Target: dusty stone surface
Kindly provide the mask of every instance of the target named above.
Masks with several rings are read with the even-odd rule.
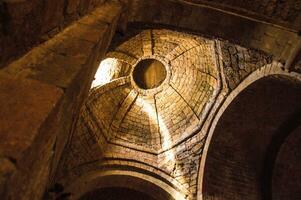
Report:
[[[50,40],[33,49],[24,56],[1,71],[0,101],[4,107],[0,113],[1,146],[0,155],[15,159],[17,164],[17,170],[6,180],[9,184],[16,186],[6,191],[4,199],[41,199],[47,185],[54,175],[58,163],[71,131],[77,115],[84,99],[88,92],[99,61],[106,51],[115,30],[121,9],[121,5],[117,3],[108,3],[96,8],[95,11],[70,26]]]
[[[50,38],[54,35],[59,32],[73,21],[78,19],[94,9],[98,5],[104,3],[104,0],[50,0],[45,1],[35,0],[23,0],[19,1],[1,0],[0,3],[0,9],[1,13],[0,18],[0,39],[1,51],[0,66],[2,67],[10,61],[26,52],[35,45]]]
[[[13,174],[6,178],[7,185],[14,185],[14,187],[7,187],[2,197],[5,199],[25,198],[39,199],[43,192],[43,187],[45,187],[48,173],[49,163],[46,164],[52,155],[52,151],[55,135],[57,131],[56,127],[57,123],[56,118],[61,101],[63,96],[63,92],[60,88],[42,83],[38,81],[18,78],[2,74],[1,75],[1,102],[3,106],[1,110],[0,119],[1,146],[0,153],[3,157],[12,159],[15,163],[16,169]],[[22,194],[22,198],[18,195]],[[41,172],[44,172],[42,176]]]
[[[41,126],[45,121],[47,117],[58,104],[62,96],[63,92],[61,89],[32,80],[19,79],[1,74],[0,85],[1,98],[0,99],[2,107],[0,115],[1,123],[0,134],[1,132],[1,147],[0,154],[17,159],[19,159],[22,154],[32,143],[38,133]],[[7,99],[11,99],[8,102]]]

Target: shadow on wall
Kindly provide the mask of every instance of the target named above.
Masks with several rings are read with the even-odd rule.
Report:
[[[289,79],[283,76],[270,76],[261,79],[253,83],[240,93],[227,108],[219,120],[213,134],[209,147],[205,164],[203,183],[203,199],[206,200],[256,200],[263,199],[292,200],[301,199],[301,182],[297,177],[301,177],[301,157],[300,153],[301,129],[296,127],[300,126],[301,112],[301,83],[295,80]]]

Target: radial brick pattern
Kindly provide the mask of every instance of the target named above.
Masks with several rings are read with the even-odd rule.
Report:
[[[112,69],[116,69],[116,74],[111,74],[107,84],[92,89],[93,100],[89,100],[86,104],[86,109],[91,110],[89,118],[97,123],[102,132],[112,143],[116,143],[124,145],[130,144],[138,149],[146,149],[156,152],[170,148],[174,144],[180,141],[192,131],[198,124],[204,108],[217,86],[217,78],[216,61],[214,51],[214,42],[198,37],[167,30],[143,30],[132,38],[120,44],[107,55],[109,59],[118,60],[111,63]],[[131,68],[131,71],[141,59],[146,59],[149,58],[156,59],[163,62],[167,70],[167,76],[165,81],[158,87],[148,90],[143,89],[133,85],[133,81],[130,81],[131,73],[119,73],[122,71],[130,71],[121,68]],[[101,77],[106,76],[106,74],[100,74]],[[119,63],[128,63],[123,66]]]
[[[106,57],[101,63],[92,86],[90,94],[85,104],[82,108],[79,120],[69,148],[70,156],[65,162],[68,169],[74,169],[72,173],[80,174],[82,170],[80,166],[85,166],[92,161],[101,160],[123,159],[132,160],[153,166],[170,175],[177,184],[189,191],[187,194],[193,199],[196,194],[196,177],[200,154],[202,150],[204,137],[200,135],[193,135],[203,121],[203,117],[208,111],[205,107],[216,98],[215,94],[219,87],[219,80],[215,42],[198,36],[163,29],[159,30],[148,29],[136,31],[131,35],[120,40],[116,39]],[[143,89],[136,84],[132,74],[137,64],[146,59],[154,59],[161,62],[166,69],[163,82],[151,89]],[[188,157],[191,153],[192,157]]]

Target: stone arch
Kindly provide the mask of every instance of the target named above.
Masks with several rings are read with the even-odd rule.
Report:
[[[301,106],[297,103],[301,101],[300,91],[301,77],[296,73],[287,73],[281,69],[281,64],[275,62],[258,69],[249,76],[234,90],[230,93],[217,113],[211,125],[204,149],[200,164],[198,183],[198,199],[206,200],[209,199],[259,199],[266,198],[271,192],[271,188],[263,187],[261,183],[271,182],[272,175],[268,175],[270,179],[267,182],[267,176],[264,172],[264,168],[269,160],[269,155],[276,152],[270,152],[273,141],[276,135],[284,124],[289,120],[292,115],[300,115]],[[252,98],[256,98],[257,106],[252,105]],[[265,116],[265,118],[260,118],[256,121],[254,120],[256,116]],[[251,129],[251,127],[257,127],[260,126],[260,130]],[[281,144],[279,145],[274,151],[278,152]],[[274,97],[268,97],[269,93],[275,95]],[[244,112],[249,113],[245,115],[240,115]]]
[[[69,186],[66,190],[67,193],[71,193],[71,199],[80,199],[84,195],[95,190],[103,188],[125,188],[143,193],[155,199],[162,200],[168,200],[166,199],[175,200],[184,200],[185,196],[180,192],[169,182],[165,180],[154,177],[150,174],[136,171],[131,171],[127,169],[107,169],[109,170],[97,171],[92,171],[80,177]]]

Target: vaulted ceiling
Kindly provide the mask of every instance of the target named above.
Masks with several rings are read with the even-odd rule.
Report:
[[[107,186],[116,187],[125,187],[129,184],[143,190],[152,184],[156,188],[170,192],[167,196],[179,195],[180,199],[197,199],[197,192],[202,192],[203,171],[208,154],[208,147],[215,127],[225,110],[245,88],[262,77],[275,75],[275,80],[280,81],[279,76],[300,80],[301,62],[301,41],[300,37],[301,23],[301,5],[299,0],[277,1],[273,0],[74,0],[1,0],[0,5],[0,67],[2,72],[11,77],[3,80],[4,92],[3,105],[9,105],[4,110],[5,126],[13,124],[6,135],[13,140],[2,140],[9,145],[22,144],[21,150],[17,149],[17,155],[22,155],[22,161],[11,161],[21,167],[24,159],[25,166],[19,169],[26,172],[22,179],[22,187],[15,186],[9,194],[31,199],[30,194],[38,188],[38,196],[44,191],[48,176],[43,174],[50,174],[51,184],[55,182],[61,184],[74,194],[80,196],[89,190]],[[45,88],[45,94],[34,87],[28,86],[26,81],[36,81],[33,86],[43,83],[53,86],[53,90]],[[49,106],[46,114],[38,115],[39,106]],[[30,122],[24,132],[15,122]],[[260,195],[258,183],[246,182]],[[244,177],[231,172],[234,183]],[[232,114],[219,131],[223,134],[224,126],[231,124]],[[247,97],[244,101],[256,110],[256,106]],[[36,115],[33,119],[24,119],[24,113]],[[240,118],[240,113],[236,111],[235,116],[248,125],[256,127]],[[216,142],[223,141],[227,144],[228,137],[220,136]],[[233,139],[225,149],[237,146]],[[91,88],[89,87],[99,63],[99,67]],[[24,195],[18,192],[19,188],[29,191]],[[237,135],[241,134],[240,124],[237,124]],[[224,161],[224,152],[216,151]],[[14,131],[22,136],[16,141]],[[213,163],[213,176],[218,176]],[[35,122],[36,117],[41,117],[41,122]],[[29,95],[29,103],[23,96]],[[283,106],[287,102],[283,94]],[[209,178],[215,187],[215,179]],[[89,94],[83,106],[82,104],[89,91]],[[45,101],[54,98],[54,103]],[[25,143],[24,136],[31,141]],[[266,99],[273,101],[270,94]],[[56,90],[61,93],[56,98]],[[35,100],[42,94],[41,100]],[[241,110],[246,107],[241,103]],[[245,164],[252,166],[252,161]],[[16,59],[27,52],[24,57]],[[254,102],[259,99],[253,96]],[[240,166],[240,161],[234,164]],[[4,147],[5,151],[12,150]],[[147,194],[154,193],[154,189]],[[235,137],[240,141],[241,137]]]
[[[119,45],[107,54],[107,58],[100,64],[99,75],[94,82],[96,86],[91,93],[84,109],[89,111],[89,115],[85,117],[85,120],[95,120],[102,132],[109,141],[157,153],[168,149],[188,136],[198,127],[205,112],[207,103],[213,96],[218,86],[217,63],[216,64],[214,42],[200,37],[167,30],[154,30],[143,30],[133,37]],[[166,70],[166,76],[163,82],[157,87],[150,89],[140,88],[135,81],[134,70],[142,66],[138,64],[149,58],[160,61],[164,66]],[[103,79],[106,75],[109,76],[107,82],[103,82],[101,86],[97,86],[98,78]],[[146,72],[135,75],[143,77],[153,72]],[[109,67],[110,73],[106,74],[106,67]]]

